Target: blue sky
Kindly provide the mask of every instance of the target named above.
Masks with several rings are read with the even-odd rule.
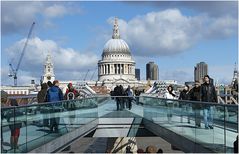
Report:
[[[161,80],[168,79],[176,80],[181,82],[193,80],[193,72],[195,64],[204,61],[209,65],[209,75],[221,83],[230,83],[232,78],[233,69],[238,56],[238,15],[237,17],[238,6],[237,1],[224,2],[216,1],[209,2],[205,1],[191,2],[175,2],[160,1],[158,2],[87,2],[81,1],[79,2],[2,2],[1,36],[2,40],[1,57],[1,79],[2,85],[8,85],[13,83],[13,79],[8,77],[8,64],[13,58],[13,65],[16,66],[21,51],[26,37],[32,22],[36,22],[31,39],[26,50],[18,75],[20,84],[29,84],[31,79],[35,79],[39,83],[40,77],[43,73],[43,66],[46,55],[48,51],[52,52],[55,69],[55,75],[60,80],[70,80],[83,79],[87,69],[91,69],[88,78],[90,78],[97,66],[97,61],[101,59],[101,55],[105,43],[111,38],[112,32],[112,24],[115,16],[119,18],[119,25],[121,38],[125,40],[130,47],[133,57],[136,62],[136,67],[141,69],[141,79],[145,79],[145,66],[147,62],[153,61],[159,65],[159,76]],[[93,79],[97,80],[97,72]]]

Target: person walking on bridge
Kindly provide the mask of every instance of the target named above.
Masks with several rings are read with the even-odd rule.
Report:
[[[131,110],[132,106],[133,95],[133,91],[130,87],[130,86],[129,84],[128,87],[125,92],[128,97],[127,98],[126,107],[130,108],[128,109]]]
[[[116,105],[117,109],[117,112],[120,108],[120,100],[119,96],[121,95],[120,91],[120,87],[118,85],[114,88],[113,95],[114,96],[115,96]]]
[[[188,121],[186,122],[190,123],[190,113],[191,103],[187,102],[180,102],[181,106],[180,104],[182,110],[180,111],[182,111],[181,116],[181,124],[183,121],[183,115],[187,115],[187,119]],[[179,100],[188,100],[190,99],[189,92],[189,86],[187,85],[186,84],[184,88],[181,92],[179,98]]]
[[[59,87],[59,82],[60,81],[56,80],[53,82],[53,86],[48,89],[47,94],[47,102],[50,102],[52,105],[53,109],[53,113],[56,112],[60,112],[58,108],[60,107],[58,106],[62,106],[61,105],[59,101],[63,100],[63,95],[62,91]],[[55,130],[55,132],[58,132],[58,127],[60,119],[59,117],[52,117],[50,120],[50,127],[51,131]]]
[[[201,101],[205,102],[216,103],[217,101],[217,97],[215,88],[213,84],[214,83],[210,83],[210,77],[207,75],[205,75],[204,78],[204,82],[201,86]],[[205,103],[203,112],[204,118],[205,129],[213,129],[213,106]]]
[[[191,89],[189,93],[190,95],[190,100],[192,101],[201,101],[201,95],[200,90],[201,92],[200,88],[201,89],[199,81],[195,81],[195,86]],[[201,127],[201,121],[200,112],[202,108],[202,104],[199,102],[198,103],[194,103],[192,107],[195,113],[195,126],[197,127]]]

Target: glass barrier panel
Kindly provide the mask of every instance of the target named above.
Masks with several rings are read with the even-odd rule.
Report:
[[[212,103],[196,102],[191,101],[173,100],[169,100],[158,98],[145,97],[142,98],[144,106],[144,118],[145,118],[165,128],[185,137],[210,149],[216,152],[231,152],[233,143],[235,140],[237,135],[238,115],[238,106],[233,105],[233,106],[224,105]],[[195,149],[196,152],[199,149]]]
[[[226,105],[225,108],[225,128],[226,126],[225,135],[225,140],[226,152],[231,153],[233,153],[234,143],[235,142],[237,137],[238,137],[238,105]]]

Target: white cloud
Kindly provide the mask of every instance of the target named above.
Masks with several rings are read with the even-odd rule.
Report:
[[[207,36],[211,38],[226,38],[232,36],[236,36],[237,34],[238,19],[237,21],[236,19],[229,16],[225,16],[223,17],[212,19],[213,20],[212,24],[208,27],[206,35]]]
[[[218,17],[218,16],[227,15],[237,16],[238,15],[237,11],[238,7],[238,1],[207,1],[203,0],[205,1],[160,1],[146,2],[148,3],[142,2],[137,2],[137,4],[141,4],[145,5],[148,4],[156,6],[160,8],[165,8],[163,9],[175,7],[180,8],[188,9],[191,11],[201,13],[205,13],[211,16]],[[136,3],[131,3],[134,4]]]
[[[50,18],[61,17],[68,14],[82,13],[82,10],[78,7],[76,7],[74,3],[64,3],[64,5],[62,4],[54,4],[45,8],[43,13],[45,17]]]
[[[2,25],[2,34],[4,35],[9,34],[13,34],[17,32],[21,32],[26,30],[33,21],[40,22],[47,24],[44,26],[53,27],[53,23],[48,20],[52,19],[50,18],[61,17],[68,14],[80,13],[81,12],[80,8],[76,8],[73,4],[69,3],[59,2],[56,4],[48,2],[33,1],[31,2],[17,2],[9,1],[11,2],[3,1],[5,2],[1,2],[2,14],[1,27]],[[37,17],[39,15],[43,17],[42,19]],[[40,20],[41,21],[36,21],[36,20]]]
[[[35,19],[36,14],[41,11],[44,7],[42,3],[40,2],[9,2],[3,1],[5,2],[1,2],[2,14],[2,18],[1,22],[2,28],[2,34],[7,34],[11,33],[20,32],[22,28],[26,28],[26,26],[29,26]]]
[[[183,52],[192,47],[201,40],[209,39],[214,38],[220,39],[230,37],[237,34],[237,19],[230,16],[224,16],[216,18],[214,17],[210,17],[206,14],[202,14],[195,16],[189,16],[183,15],[179,9],[168,9],[163,11],[157,12],[151,12],[141,16],[137,16],[128,21],[128,22],[121,19],[119,21],[119,25],[121,37],[126,40],[129,44],[134,55],[148,56],[148,57],[157,55],[158,56],[168,56]],[[114,18],[109,18],[108,21],[112,25]]]
[[[61,80],[71,79],[72,75],[75,74],[74,76],[76,79],[78,74],[84,73],[88,69],[94,69],[97,65],[99,57],[92,53],[88,51],[83,52],[77,51],[71,48],[64,48],[60,47],[57,43],[52,40],[42,40],[37,37],[29,40],[28,45],[25,51],[25,54],[23,58],[22,63],[20,66],[19,72],[25,72],[30,73],[33,77],[38,78],[43,74],[43,65],[45,61],[47,53],[50,51],[54,63],[55,75],[62,74],[63,71],[65,74],[61,76]],[[10,47],[6,49],[7,54],[11,57],[16,57],[13,62],[13,66],[16,66],[22,49],[26,39],[22,39],[14,44]],[[27,73],[23,74],[24,75]]]

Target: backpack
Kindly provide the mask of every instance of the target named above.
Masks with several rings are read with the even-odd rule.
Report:
[[[47,95],[48,101],[49,102],[51,102],[60,101],[59,94],[59,89],[56,90],[52,88],[51,87],[48,91]]]
[[[70,100],[75,99],[75,94],[73,92],[69,92],[67,95],[67,100]]]

